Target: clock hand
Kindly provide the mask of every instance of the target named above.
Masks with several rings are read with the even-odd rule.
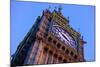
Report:
[[[61,33],[64,38],[67,39],[68,42],[69,40],[65,35]]]
[[[68,38],[62,33],[61,32],[57,27],[56,30],[66,39],[67,39],[68,42],[71,40]]]
[[[58,31],[58,34],[57,36],[63,38],[61,40],[66,42],[70,44],[72,47],[73,45],[73,41],[71,40],[72,38],[66,33],[67,34],[61,33],[65,31],[62,30],[61,32],[61,29],[60,29],[56,27],[55,26],[56,31]],[[69,39],[69,37],[70,37],[70,38]],[[57,32],[56,32],[56,33],[57,33]]]

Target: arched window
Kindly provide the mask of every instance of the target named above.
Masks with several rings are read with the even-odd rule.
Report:
[[[77,59],[77,55],[76,56],[75,54],[74,59]]]
[[[52,55],[53,53],[50,49],[49,53]]]
[[[72,56],[75,54],[71,51],[70,54]]]
[[[44,51],[47,52],[48,52],[48,48],[46,47],[44,47]]]
[[[65,46],[62,46],[62,50],[65,51]]]
[[[67,54],[69,54],[69,50],[67,48],[65,52]]]
[[[61,46],[61,44],[59,42],[57,45],[57,48],[60,48]]]
[[[52,40],[52,38],[50,37],[48,37],[48,41],[51,42]]]
[[[58,57],[58,58],[61,62],[62,58],[62,57]]]
[[[57,41],[55,40],[53,40],[53,44],[56,44]]]
[[[54,57],[57,58],[59,56],[56,54],[54,54]]]

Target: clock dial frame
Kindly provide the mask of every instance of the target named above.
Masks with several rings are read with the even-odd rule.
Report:
[[[55,22],[53,22],[51,28],[51,33],[63,42],[67,45],[69,45],[71,47],[75,49],[77,47],[75,41],[73,37],[69,35],[70,34],[59,25]]]

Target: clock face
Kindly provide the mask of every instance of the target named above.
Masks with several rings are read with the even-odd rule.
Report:
[[[68,32],[63,29],[58,25],[56,25],[58,24],[54,25],[51,27],[51,31],[53,34],[54,35],[63,42],[67,45],[69,45],[73,48],[76,48],[75,42],[73,38],[68,34]]]

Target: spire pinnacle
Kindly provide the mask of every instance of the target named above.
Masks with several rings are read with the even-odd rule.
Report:
[[[61,4],[58,8],[58,11],[61,13],[62,8]]]

